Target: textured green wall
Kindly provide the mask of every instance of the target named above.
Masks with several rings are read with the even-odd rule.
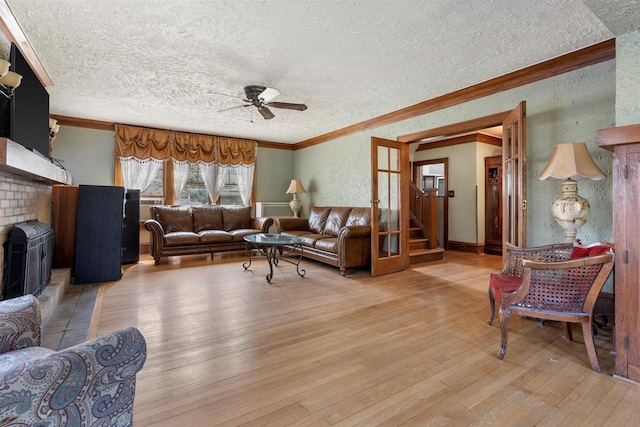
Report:
[[[114,185],[114,154],[115,132],[66,126],[61,127],[52,145],[52,156],[60,161],[63,167],[71,173],[74,185]]]
[[[616,126],[622,126],[640,123],[640,31],[627,34],[616,39]]]
[[[612,239],[612,200],[611,153],[596,146],[596,130],[615,125],[615,61],[608,61],[575,71],[404,121],[343,137],[332,141],[295,152],[295,174],[311,191],[300,198],[304,204],[303,212],[313,205],[342,205],[369,206],[371,182],[370,149],[371,136],[394,139],[401,135],[464,121],[512,109],[523,99],[527,102],[528,169],[527,174],[528,222],[527,243],[530,247],[564,240],[564,234],[550,214],[550,204],[560,193],[560,185],[556,182],[538,181],[537,176],[543,168],[555,145],[570,142],[585,142],[595,161],[608,176],[602,181],[589,181],[580,183],[580,194],[591,202],[592,216],[577,236],[585,242]]]
[[[256,169],[256,201],[261,202],[287,202],[292,199],[292,195],[285,193],[289,186],[291,179],[294,179],[293,151],[289,150],[269,149],[259,148]]]

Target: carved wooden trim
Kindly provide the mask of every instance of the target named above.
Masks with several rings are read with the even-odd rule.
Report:
[[[80,118],[66,116],[56,115],[51,114],[50,117],[57,120],[57,124],[63,126],[69,126],[102,130],[115,131],[115,124],[111,122]]]
[[[458,135],[469,132],[474,132],[479,130],[497,126],[501,126],[504,120],[513,110],[509,110],[498,113],[448,125],[399,136],[397,141],[410,143],[425,139],[438,137],[442,138],[453,135]]]
[[[487,96],[521,86],[615,58],[615,39],[611,39],[571,53],[539,63],[511,73],[459,90],[374,118],[325,134],[296,143],[294,149],[302,149],[344,136],[425,114]]]
[[[474,142],[478,142],[502,147],[502,139],[493,136],[480,133],[473,133],[466,135],[456,137],[431,141],[420,144],[416,150],[417,151],[423,151],[437,148],[448,147],[456,145]]]
[[[293,151],[295,148],[294,149],[294,144],[283,143],[268,141],[264,141],[258,140],[258,147],[261,148],[269,148],[274,149],[289,150]]]
[[[54,83],[52,81],[20,26],[15,16],[5,0],[0,0],[0,31],[5,34],[9,41],[15,43],[18,48],[44,87],[50,86]]]
[[[623,126],[597,130],[597,144],[603,148],[612,149],[614,145],[636,143],[640,142],[640,124],[632,124],[634,125]]]

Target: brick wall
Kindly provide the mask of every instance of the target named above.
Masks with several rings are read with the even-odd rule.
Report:
[[[51,225],[51,202],[52,186],[48,184],[32,181],[11,175],[0,174],[0,261],[0,288],[1,288],[4,269],[4,244],[7,239],[7,235],[14,223],[32,219],[36,219],[44,223]]]

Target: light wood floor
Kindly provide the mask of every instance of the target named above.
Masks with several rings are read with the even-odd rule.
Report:
[[[509,347],[504,362],[496,358],[500,338],[499,327],[486,325],[488,274],[500,269],[500,257],[447,252],[444,261],[417,265],[404,272],[376,278],[357,270],[344,279],[335,268],[303,260],[307,275],[302,279],[295,274],[295,267],[281,262],[270,286],[265,279],[268,268],[265,260],[256,261],[246,273],[242,267],[244,256],[210,260],[200,257],[177,257],[156,267],[149,258],[127,268],[122,280],[101,286],[90,334],[97,335],[133,325],[140,329],[148,341],[148,360],[138,376],[135,406],[135,426],[294,425],[298,426],[411,425],[463,426],[472,425],[564,426],[640,425],[640,388],[612,378],[611,329],[599,332],[596,343],[605,374],[591,371],[579,327],[574,328],[574,343],[563,338],[561,325],[549,322],[542,328],[534,320],[511,319]]]

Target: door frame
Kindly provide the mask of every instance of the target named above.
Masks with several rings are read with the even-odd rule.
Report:
[[[429,145],[428,139],[440,139],[461,134],[475,132],[480,130],[497,126],[503,126],[505,121],[514,113],[514,109],[510,109],[502,112],[465,121],[404,135],[397,137],[398,141],[409,144],[419,142]],[[503,193],[505,185],[505,176],[503,173]],[[526,142],[526,126],[524,137]],[[503,251],[503,258],[507,252]],[[526,154],[523,159],[526,163]],[[503,157],[503,170],[504,168],[504,155]],[[507,220],[503,216],[503,222]],[[503,234],[503,245],[505,237]]]
[[[448,248],[448,202],[449,168],[449,158],[442,158],[438,159],[434,159],[412,162],[412,178],[414,183],[418,184],[420,167],[431,164],[438,164],[443,163],[444,167],[445,185],[443,197],[443,216],[444,220],[443,229],[443,247],[446,251]]]
[[[410,174],[409,145],[396,141],[371,136],[371,176],[372,180],[371,193],[371,275],[376,276],[406,270],[410,263],[409,248],[409,190]],[[398,207],[398,217],[397,230],[393,230],[388,227],[380,231],[379,208],[380,201],[378,187],[380,173],[389,176],[387,180],[389,187],[386,193],[389,200],[393,197]],[[389,250],[384,258],[380,254],[380,236],[386,236],[390,243],[393,236],[397,236],[398,252],[393,254]],[[390,153],[387,153],[387,167],[382,167],[379,163],[379,147],[384,147],[390,150],[398,150],[397,159],[397,170],[392,163]],[[396,174],[399,193],[392,196],[391,176]],[[386,203],[387,208],[391,207],[390,203]]]

